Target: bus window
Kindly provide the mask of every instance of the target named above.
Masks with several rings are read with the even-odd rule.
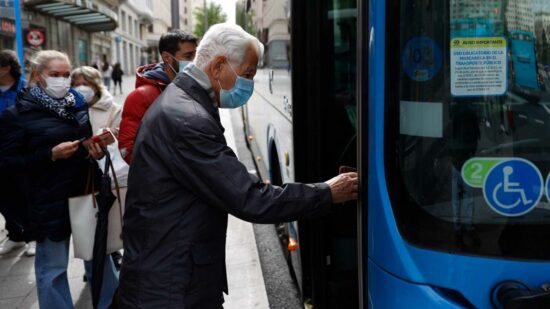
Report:
[[[400,0],[392,22],[396,31],[388,31],[389,53],[387,63],[388,86],[386,94],[388,107],[386,114],[386,166],[392,202],[401,234],[413,245],[449,252],[523,259],[548,259],[550,251],[547,241],[550,236],[550,201],[549,197],[550,147],[550,85],[548,78],[550,59],[550,1],[494,0],[407,1]]]

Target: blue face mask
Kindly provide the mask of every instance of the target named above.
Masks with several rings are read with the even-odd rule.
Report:
[[[181,60],[177,62],[179,62],[179,71],[177,72],[183,72],[184,68],[190,63],[191,63],[191,61],[185,60]]]
[[[171,55],[170,55],[174,60],[178,61],[179,64],[178,71],[175,70],[171,64],[168,64],[176,76],[179,72],[182,72],[185,67],[186,66],[192,61],[184,60],[179,60],[173,56]]]
[[[229,65],[233,72],[237,77],[235,84],[230,90],[226,90],[222,88],[220,83],[218,82],[220,85],[220,108],[237,108],[242,106],[247,103],[253,92],[254,86],[254,81],[250,80],[237,75],[233,68]]]

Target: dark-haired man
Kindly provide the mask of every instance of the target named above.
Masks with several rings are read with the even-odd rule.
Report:
[[[119,133],[119,148],[124,159],[127,163],[131,162],[133,146],[137,130],[145,113],[158,96],[183,68],[186,64],[194,59],[197,45],[197,38],[191,34],[180,30],[173,30],[162,35],[159,41],[159,52],[162,59],[161,63],[148,65],[140,67],[136,70],[136,89],[131,92],[127,97],[124,104]]]
[[[8,253],[25,245],[24,238],[23,218],[25,213],[25,206],[24,197],[19,194],[15,183],[11,182],[12,178],[4,174],[0,181],[0,210],[6,221],[6,229],[8,232],[8,237],[4,242],[0,244],[0,255]],[[25,87],[26,82],[21,72],[21,68],[16,53],[10,50],[0,51],[0,113],[10,106],[14,105],[17,94],[21,88]],[[28,256],[34,256],[35,252],[34,242],[27,247],[25,254]]]

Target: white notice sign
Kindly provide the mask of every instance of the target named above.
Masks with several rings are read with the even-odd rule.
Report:
[[[471,96],[502,95],[506,93],[507,85],[507,60],[506,39],[503,37],[477,37],[473,38],[456,38],[451,40],[451,94],[454,96]]]

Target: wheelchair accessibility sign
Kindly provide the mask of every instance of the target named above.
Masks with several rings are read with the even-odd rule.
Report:
[[[484,180],[482,189],[484,198],[487,204],[496,212],[504,216],[514,217],[523,215],[534,209],[542,197],[545,185],[541,173],[534,164],[527,160],[519,158],[509,158],[501,161],[495,165],[488,171]]]

